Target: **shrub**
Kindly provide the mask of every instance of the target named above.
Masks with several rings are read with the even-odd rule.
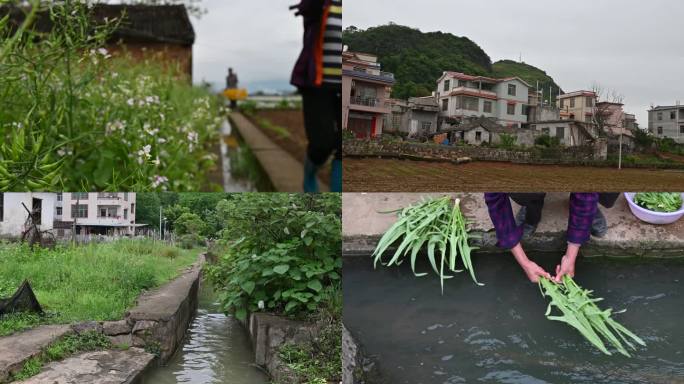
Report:
[[[251,115],[250,116],[255,114],[257,110],[257,103],[251,100],[247,100],[240,103],[240,110],[247,115]]]
[[[546,134],[539,136],[535,139],[535,145],[536,145],[548,148],[556,148],[560,146],[560,139],[557,137],[553,136],[553,137]]]
[[[512,149],[516,146],[516,142],[517,140],[516,136],[509,134],[504,133],[500,134],[500,147],[506,149]]]
[[[280,193],[266,194],[240,194],[217,204],[217,214],[225,220],[222,241],[230,245],[228,253],[221,256],[215,265],[208,267],[208,276],[223,298],[223,305],[239,319],[245,319],[248,312],[266,310],[295,317],[300,317],[327,306],[339,291],[342,260],[339,255],[341,244],[340,198],[338,194],[309,194],[303,195]]]
[[[186,249],[191,249],[202,245],[203,241],[202,237],[195,233],[190,233],[182,235],[179,239],[179,241],[181,248]]]
[[[3,143],[0,148],[0,190],[151,190],[155,189],[196,190],[206,184],[206,176],[216,160],[211,149],[218,138],[218,128],[221,122],[219,100],[206,90],[192,87],[177,68],[160,66],[154,55],[134,61],[126,52],[114,58],[103,48],[116,24],[116,20],[102,26],[92,26],[88,9],[79,1],[49,3],[51,21],[54,26],[53,32],[39,35],[31,31],[28,23],[15,34],[6,23],[0,22],[0,134]],[[34,10],[41,2],[32,0]]]

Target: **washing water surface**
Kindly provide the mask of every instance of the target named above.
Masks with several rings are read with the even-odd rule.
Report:
[[[442,296],[438,277],[433,274],[428,263],[420,262],[417,270],[431,273],[419,279],[413,275],[409,265],[374,270],[370,257],[346,258],[344,266],[344,321],[386,383],[445,384],[481,382],[488,383],[664,383],[684,383],[684,328],[681,323],[684,318],[684,262],[675,260],[579,259],[576,270],[576,281],[585,288],[594,290],[594,296],[605,298],[599,304],[602,308],[627,309],[625,313],[613,315],[615,319],[647,342],[628,358],[615,353],[611,356],[604,355],[567,324],[546,319],[544,315],[549,299],[542,297],[536,284],[530,283],[509,254],[478,255],[473,257],[477,279],[487,285],[478,288],[465,273],[446,281]],[[530,257],[547,270],[553,270],[561,255],[538,254]]]

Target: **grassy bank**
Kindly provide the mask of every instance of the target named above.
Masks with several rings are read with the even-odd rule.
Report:
[[[24,279],[28,279],[40,303],[48,315],[42,317],[27,315],[11,315],[0,318],[0,337],[42,323],[65,323],[88,320],[115,320],[121,318],[127,308],[131,307],[139,294],[144,290],[156,287],[176,277],[180,269],[194,263],[198,250],[183,250],[147,240],[121,240],[112,243],[70,247],[59,247],[54,250],[40,250],[32,251],[22,244],[0,244],[0,297],[10,296]]]

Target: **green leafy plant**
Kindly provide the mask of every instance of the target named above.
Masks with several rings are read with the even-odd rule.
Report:
[[[220,256],[215,265],[207,267],[208,277],[219,292],[225,309],[240,319],[245,319],[248,313],[263,310],[295,317],[305,317],[330,304],[339,293],[341,266],[341,237],[340,194],[288,194],[284,193],[256,194],[238,194],[217,204],[217,216],[224,220],[220,241],[226,244],[227,253]]]
[[[681,209],[684,203],[680,193],[667,193],[645,192],[635,193],[634,202],[641,207],[656,212],[674,212]]]
[[[476,237],[468,234],[467,222],[460,209],[460,200],[456,199],[452,204],[450,197],[446,196],[438,199],[427,199],[417,204],[402,209],[399,213],[399,219],[385,233],[377,245],[372,255],[376,268],[379,261],[383,265],[382,256],[394,242],[400,241],[399,245],[390,260],[385,264],[389,266],[401,264],[406,256],[410,254],[410,262],[413,273],[420,278],[428,273],[418,273],[415,269],[416,260],[421,249],[426,245],[428,259],[435,273],[439,275],[442,292],[444,280],[454,277],[447,272],[463,272],[456,268],[456,259],[459,254],[464,269],[469,271],[471,277],[476,284],[481,285],[476,279],[471,259],[471,251],[478,248],[470,245],[468,240]]]
[[[626,347],[636,351],[634,342],[645,347],[645,342],[612,318],[612,309],[602,310],[594,303],[604,300],[600,298],[592,298],[593,291],[584,289],[575,283],[573,279],[565,274],[561,284],[557,284],[545,278],[540,279],[539,283],[542,296],[552,299],[545,314],[548,319],[563,322],[575,328],[593,345],[607,355],[612,355],[606,347],[604,340],[615,348],[620,353],[628,357],[630,356]],[[561,311],[562,315],[550,315],[554,307]]]
[[[19,29],[13,29],[5,17],[0,23],[0,148],[0,190],[190,190],[196,190],[207,184],[207,175],[217,159],[212,150],[218,138],[218,128],[223,118],[219,99],[204,89],[192,86],[175,64],[164,65],[161,57],[151,53],[143,58],[135,58],[126,52],[111,55],[105,47],[121,19],[112,20],[102,25],[92,23],[91,10],[84,2],[73,1],[47,2],[32,0],[29,14]],[[38,12],[54,26],[50,32],[36,32],[33,28]]]

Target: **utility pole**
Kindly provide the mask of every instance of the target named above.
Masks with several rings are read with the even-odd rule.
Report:
[[[160,204],[159,215],[159,238],[161,241],[162,231],[162,207]]]
[[[76,224],[78,213],[79,200],[80,196],[76,195],[79,196],[76,200],[75,211],[71,211],[74,218],[72,228],[72,242],[75,246],[76,242],[76,234],[77,222]]]

